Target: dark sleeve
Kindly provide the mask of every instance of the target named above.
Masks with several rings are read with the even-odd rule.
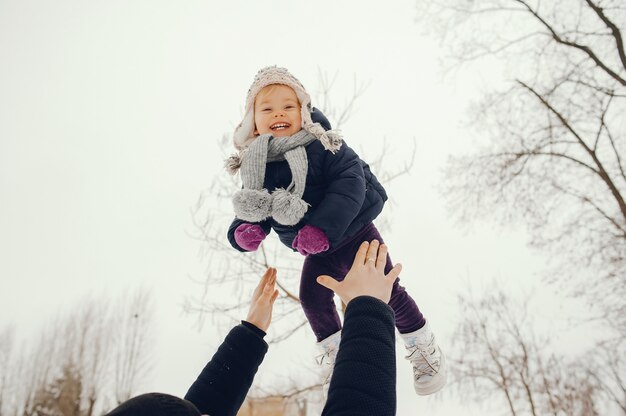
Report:
[[[262,330],[255,325],[247,321],[243,320],[241,322],[242,325],[254,332],[257,335],[262,338],[264,338],[266,334],[266,332]]]
[[[185,395],[185,399],[193,403],[201,413],[213,416],[235,416],[243,402],[252,383],[254,377],[268,349],[268,345],[257,332],[250,329],[241,323],[233,328]]]
[[[318,123],[327,131],[332,129],[332,127],[329,121],[324,114],[320,110],[315,107],[312,107],[311,112],[311,118],[314,123]]]
[[[396,369],[395,352],[394,313],[390,306],[375,298],[368,296],[361,296],[352,300],[347,306],[339,350],[330,385],[328,397],[322,415],[331,416],[345,415],[358,416],[374,415],[379,416],[396,415]]]
[[[366,188],[364,173],[360,159],[356,153],[344,143],[338,152],[333,154],[329,151],[324,152],[323,173],[327,186],[326,192],[323,198],[309,217],[308,224],[321,228],[326,234],[332,246],[340,241],[349,225],[359,213],[365,198]]]
[[[244,252],[249,252],[241,247],[236,243],[234,236],[235,231],[238,226],[244,223],[248,223],[260,225],[266,235],[270,233],[271,229],[271,226],[268,220],[263,221],[255,223],[248,222],[237,218],[235,218],[232,222],[229,228],[227,233],[227,237],[232,247],[239,251]]]

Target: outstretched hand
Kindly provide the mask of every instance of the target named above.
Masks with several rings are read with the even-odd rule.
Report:
[[[266,332],[271,322],[273,306],[276,299],[279,293],[275,287],[277,270],[274,268],[268,268],[253,293],[249,312],[246,321],[254,325],[265,332]]]
[[[352,266],[344,280],[340,282],[328,275],[322,275],[317,278],[318,283],[334,291],[342,300],[347,305],[353,298],[363,295],[373,296],[387,303],[388,303],[391,297],[392,287],[402,268],[401,264],[396,264],[392,270],[385,276],[384,272],[388,250],[385,244],[380,245],[376,239],[370,243],[364,241],[357,252]]]

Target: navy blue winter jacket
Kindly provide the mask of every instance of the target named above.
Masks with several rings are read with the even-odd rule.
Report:
[[[303,198],[310,206],[306,214],[298,224],[291,226],[281,225],[271,217],[258,223],[268,235],[272,228],[287,247],[292,248],[292,243],[299,230],[306,224],[315,226],[323,230],[329,239],[330,247],[329,252],[338,247],[379,215],[387,198],[386,192],[365,162],[344,142],[339,150],[335,154],[325,149],[318,139],[306,146],[308,161],[308,170]],[[267,162],[264,186],[270,193],[277,188],[287,188],[293,179],[287,161]],[[235,218],[228,230],[228,239],[232,246],[239,251],[246,251],[237,244],[234,238],[235,229],[245,221]],[[327,130],[331,129],[330,123],[320,111],[314,108],[312,112],[312,120],[319,123]]]

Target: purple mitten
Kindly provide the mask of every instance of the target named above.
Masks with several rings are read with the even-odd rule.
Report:
[[[293,241],[292,246],[295,249],[304,256],[312,254],[317,254],[328,250],[329,246],[329,242],[327,237],[323,230],[317,227],[309,225],[306,225],[301,228]]]
[[[257,250],[261,242],[265,239],[266,235],[260,226],[256,224],[242,223],[236,229],[234,235],[235,240],[238,245],[245,250],[249,251],[253,251]]]

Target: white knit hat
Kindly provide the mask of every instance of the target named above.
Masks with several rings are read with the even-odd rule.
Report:
[[[278,84],[289,86],[294,90],[301,106],[302,129],[306,130],[315,136],[323,145],[325,149],[334,153],[341,147],[342,141],[339,131],[333,130],[326,131],[319,123],[313,123],[311,116],[311,98],[299,80],[289,73],[287,69],[275,66],[269,66],[259,70],[247,94],[245,109],[245,114],[243,119],[236,128],[233,137],[234,145],[239,151],[245,148],[255,139],[254,132],[255,128],[254,113],[254,102],[257,95],[263,88],[269,85]]]

